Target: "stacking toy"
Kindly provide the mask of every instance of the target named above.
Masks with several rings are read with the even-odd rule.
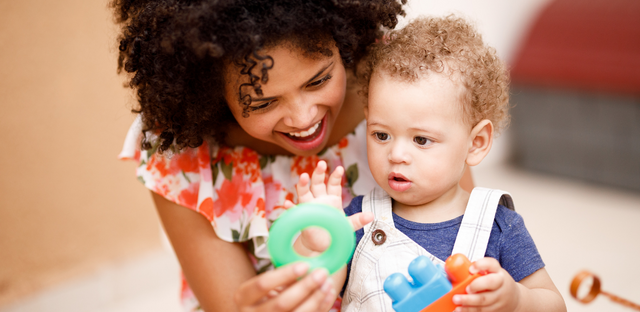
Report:
[[[452,300],[453,296],[457,294],[466,294],[466,287],[476,278],[484,274],[469,274],[470,261],[462,254],[456,254],[449,257],[445,262],[446,275],[432,263],[430,259],[424,256],[419,256],[409,264],[408,272],[413,279],[413,283],[409,283],[403,274],[397,273],[390,275],[385,281],[383,287],[386,293],[391,297],[395,312],[451,312],[457,307]]]
[[[331,275],[348,262],[355,249],[355,233],[348,219],[343,212],[326,204],[312,203],[303,203],[288,209],[275,221],[271,227],[267,244],[274,266],[279,267],[294,262],[300,261],[307,262],[311,270],[321,267],[326,268]],[[322,253],[315,257],[306,257],[299,254],[293,249],[293,240],[296,234],[311,226],[315,226],[323,228],[328,231],[331,237],[331,245]]]

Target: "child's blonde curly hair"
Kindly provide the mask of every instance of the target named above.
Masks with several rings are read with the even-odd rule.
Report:
[[[462,83],[466,91],[462,96],[465,121],[474,126],[483,119],[489,119],[493,124],[496,135],[509,124],[509,96],[508,92],[509,76],[505,65],[497,56],[495,50],[483,43],[481,35],[464,19],[450,15],[444,18],[428,17],[418,18],[402,29],[389,32],[382,41],[369,47],[368,55],[360,71],[364,87],[364,96],[368,97],[368,85],[372,74],[382,72],[402,81],[413,82],[427,75],[429,71],[441,73],[446,71],[452,78]]]

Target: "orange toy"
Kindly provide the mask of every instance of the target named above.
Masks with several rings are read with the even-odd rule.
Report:
[[[452,299],[455,294],[466,294],[466,287],[474,280],[478,277],[487,273],[482,272],[471,275],[469,272],[469,268],[471,264],[467,257],[462,254],[453,254],[445,262],[445,270],[452,284],[452,290],[447,293],[422,310],[420,312],[436,312],[453,311],[457,306],[454,304]]]

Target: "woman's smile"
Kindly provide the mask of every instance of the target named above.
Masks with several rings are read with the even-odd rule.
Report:
[[[305,57],[298,51],[285,45],[280,46],[263,52],[273,57],[273,68],[269,70],[269,80],[261,84],[262,94],[258,95],[251,91],[252,103],[249,107],[249,116],[243,115],[243,105],[238,102],[237,87],[247,78],[240,75],[237,68],[228,71],[226,90],[229,107],[241,128],[248,134],[254,138],[277,145],[296,155],[316,155],[326,146],[343,104],[346,93],[346,73],[338,50],[334,47],[332,56]]]
[[[322,145],[327,137],[327,129],[325,120],[328,118],[326,114],[325,117],[317,123],[308,129],[298,132],[280,133],[290,144],[301,150],[313,150]]]

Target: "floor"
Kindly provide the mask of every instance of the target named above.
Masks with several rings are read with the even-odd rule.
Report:
[[[574,275],[584,268],[598,275],[602,282],[602,289],[640,303],[640,271],[636,262],[640,255],[640,225],[640,193],[583,183],[579,181],[521,170],[500,162],[489,162],[473,170],[476,184],[510,191],[515,201],[517,211],[522,215],[547,265],[547,270],[564,297],[569,311],[630,311],[600,295],[593,303],[584,306],[569,296],[569,286]],[[0,308],[0,312],[55,311],[95,311],[104,312],[127,311],[147,311],[170,312],[181,311],[178,303],[179,267],[169,249],[165,248],[128,263],[115,264],[90,276],[40,293],[8,307]]]

